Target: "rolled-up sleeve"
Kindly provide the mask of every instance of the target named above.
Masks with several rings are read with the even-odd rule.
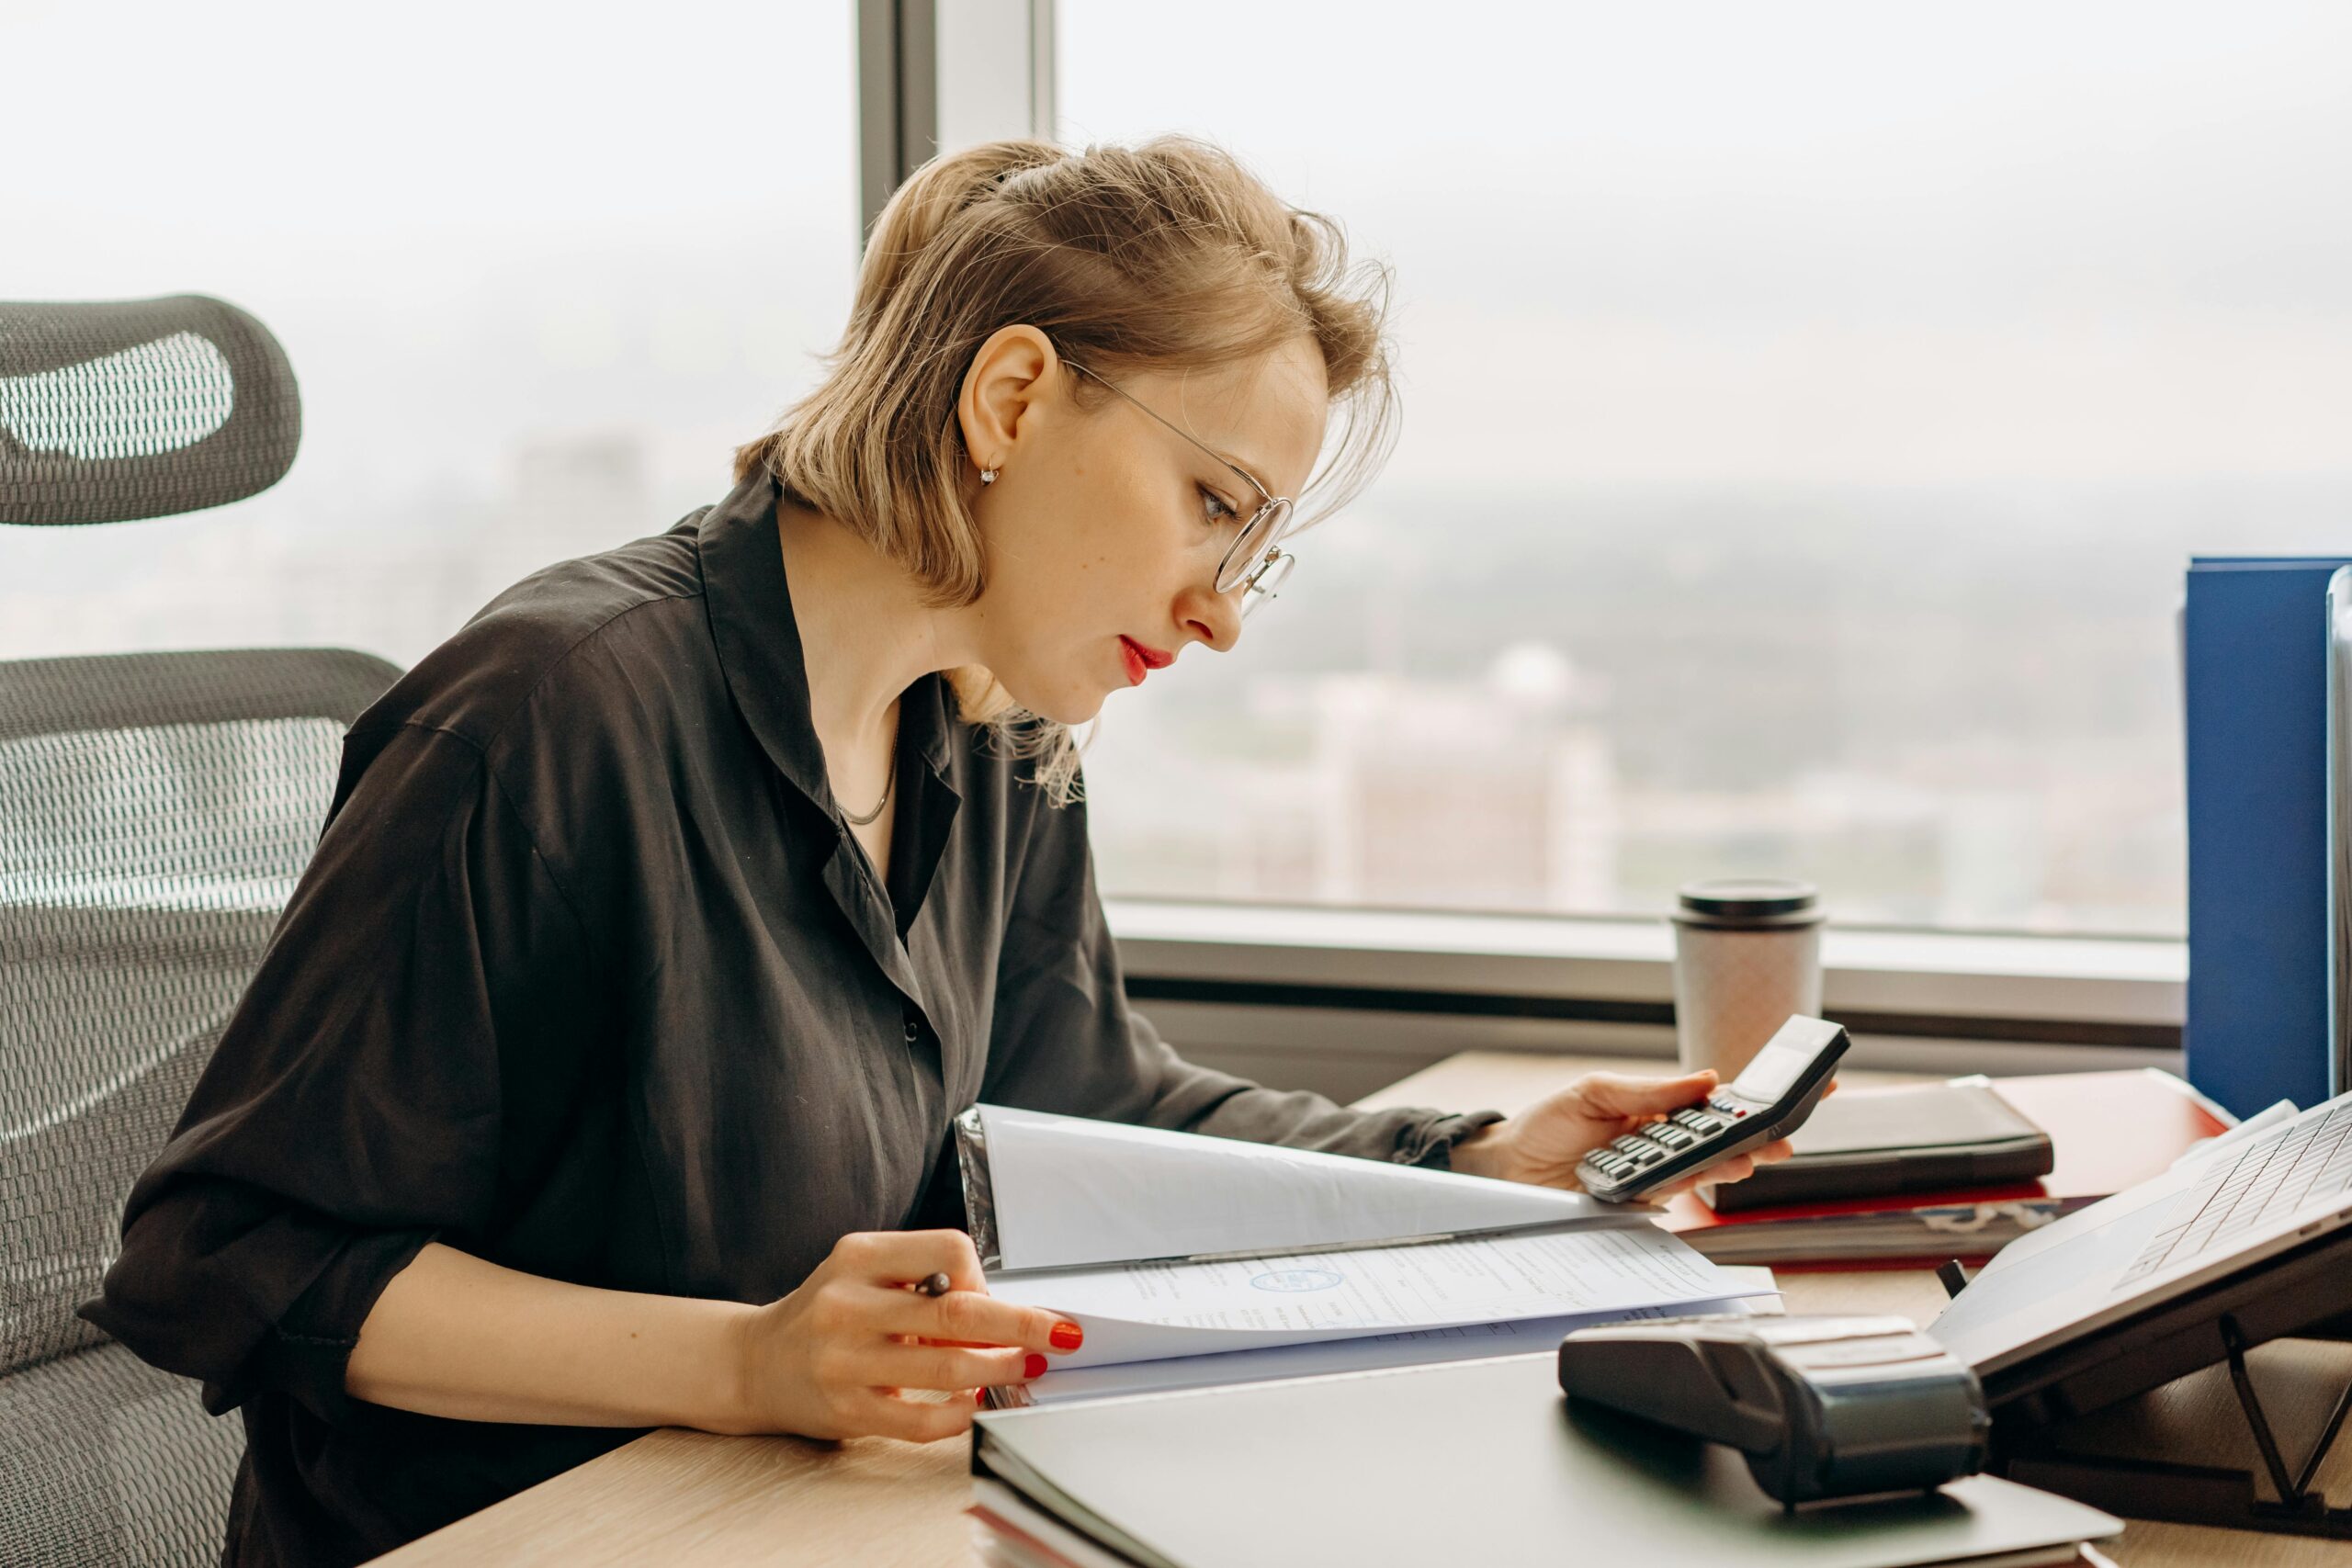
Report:
[[[462,1245],[491,1223],[505,1147],[506,1106],[520,1097],[545,1110],[571,1094],[591,976],[582,931],[520,818],[472,744],[441,730],[402,727],[350,739],[328,829],[173,1136],[129,1196],[120,1255],[83,1314],[153,1364],[203,1381],[208,1407],[220,1414],[262,1391],[282,1391],[331,1424],[349,1414],[344,1372],[362,1324],[385,1286],[430,1239]]]
[[[1031,822],[1010,907],[1000,968],[984,1101],[1442,1168],[1454,1144],[1502,1116],[1492,1111],[1461,1113],[1413,1109],[1353,1111],[1313,1092],[1275,1090],[1183,1060],[1127,1002],[1118,955],[1097,894],[1083,802],[1058,808],[1040,807]]]

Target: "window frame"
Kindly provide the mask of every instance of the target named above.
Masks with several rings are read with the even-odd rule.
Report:
[[[1238,904],[1105,897],[1130,998],[1180,1043],[1279,1053],[1286,1040],[1312,1052],[1338,1049],[1349,1026],[1382,1038],[1443,1038],[1453,1049],[1599,1051],[1657,1058],[1673,1054],[1672,932],[1667,920]],[[1953,1071],[2056,1071],[2148,1066],[2181,1072],[2187,944],[2175,940],[1941,931],[1832,926],[1824,933],[1824,1010],[1854,1030],[1858,1064]]]

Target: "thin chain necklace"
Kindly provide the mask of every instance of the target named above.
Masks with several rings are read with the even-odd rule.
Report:
[[[854,815],[843,809],[844,819],[852,826],[866,826],[876,820],[888,802],[896,769],[896,744],[894,739],[885,786],[881,798],[871,811],[863,816]]]

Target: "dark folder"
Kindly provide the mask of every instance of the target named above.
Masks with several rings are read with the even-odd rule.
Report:
[[[1552,1353],[1532,1356],[978,1415],[972,1467],[1128,1562],[1187,1568],[1295,1568],[1307,1563],[1420,1564],[1452,1562],[1634,1563],[1648,1568],[1787,1564],[1787,1568],[1896,1568],[2062,1547],[2119,1532],[2120,1520],[2071,1501],[1986,1476],[1973,1477],[1937,1492],[1788,1512],[1758,1487],[1738,1454],[1562,1398]]]
[[[1984,1078],[1849,1092],[1828,1098],[1792,1136],[1793,1157],[1759,1168],[1748,1179],[1715,1186],[1707,1201],[1719,1213],[1742,1213],[1781,1204],[1964,1190],[2032,1180],[2052,1171],[2053,1149],[2051,1138],[2003,1099]]]

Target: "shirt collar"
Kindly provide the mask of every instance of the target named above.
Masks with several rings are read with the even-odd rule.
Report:
[[[772,476],[758,471],[707,513],[698,525],[698,547],[707,603],[718,657],[735,703],[769,759],[791,783],[829,815],[835,806],[812,719],[803,648],[789,592],[776,518],[781,487]],[[934,671],[910,685],[900,699],[899,741],[943,780],[946,776],[952,731],[945,680]]]

